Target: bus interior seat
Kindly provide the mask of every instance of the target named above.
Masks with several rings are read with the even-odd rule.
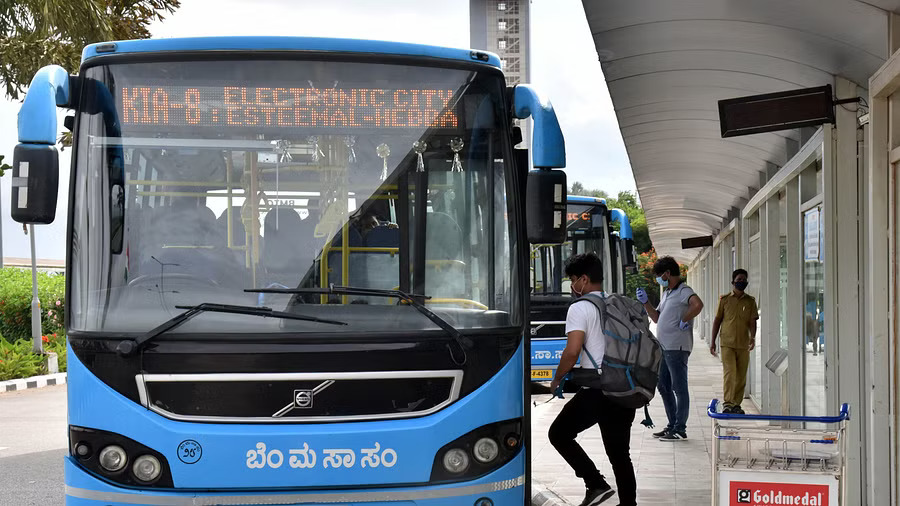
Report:
[[[298,212],[291,207],[279,206],[271,209],[266,215],[263,226],[264,230],[265,244],[260,257],[266,273],[266,284],[278,283],[288,286],[295,286],[306,271],[313,260],[309,247],[312,241],[313,231],[309,223],[302,219]]]
[[[435,297],[465,298],[465,279],[456,263],[441,261],[448,261],[459,260],[462,250],[462,232],[456,221],[448,214],[441,212],[431,212],[427,214],[426,251],[426,261],[438,261],[426,266],[426,293]]]
[[[462,248],[462,236],[460,228],[456,221],[448,214],[441,212],[432,212],[427,213],[426,254],[426,258],[430,260],[454,260],[459,258]]]
[[[228,227],[228,215],[231,214],[232,224],[231,228],[232,238],[232,245],[239,247],[246,245],[246,234],[244,225],[241,218],[241,206],[232,206],[224,210],[216,220],[216,226],[218,230],[218,240],[220,244],[227,247]]]
[[[360,281],[358,285],[372,288],[393,289],[399,285],[399,252],[367,252],[362,255],[364,262],[363,277],[365,282]],[[400,231],[397,227],[379,226],[369,231],[365,238],[365,247],[392,248],[400,249]]]
[[[329,273],[328,274],[328,283],[332,283],[343,286],[344,282],[342,275],[342,256],[343,226],[335,235],[334,239],[331,242],[331,249],[327,256]],[[361,281],[364,276],[365,265],[360,259],[359,253],[349,255],[349,277],[347,284],[351,286],[357,286],[357,282]],[[352,223],[348,227],[348,247],[359,247],[366,246],[362,236]]]
[[[161,263],[170,265],[165,265],[165,271],[197,275],[217,282],[225,277],[226,271],[209,248],[214,240],[216,218],[214,212],[205,206],[181,205],[155,208],[149,219],[151,224],[146,235],[142,239],[148,245],[147,256],[143,258],[142,265],[147,267],[147,273],[152,273],[162,269]]]
[[[216,221],[216,226],[217,230],[215,246],[221,250],[221,255],[232,262],[244,272],[246,254],[244,249],[228,249],[228,215],[231,215],[232,223],[231,227],[232,239],[232,246],[239,247],[244,247],[246,244],[246,230],[241,218],[241,206],[232,206],[223,211]]]

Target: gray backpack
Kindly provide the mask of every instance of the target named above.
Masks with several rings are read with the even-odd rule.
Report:
[[[605,299],[593,294],[586,294],[572,303],[585,301],[593,304],[599,311],[606,346],[602,364],[598,364],[585,347],[584,351],[593,365],[593,369],[582,363],[582,367],[573,369],[571,379],[578,386],[599,389],[611,400],[625,407],[636,409],[647,405],[655,395],[662,356],[661,347],[649,328],[649,320],[641,304],[633,299],[617,294],[610,295]]]

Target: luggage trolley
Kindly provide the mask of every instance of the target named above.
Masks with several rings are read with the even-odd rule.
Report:
[[[778,505],[847,506],[845,494],[847,427],[850,416],[848,404],[843,404],[837,416],[823,417],[725,414],[717,412],[718,401],[713,399],[708,406],[708,415],[712,421],[712,506],[773,506]]]

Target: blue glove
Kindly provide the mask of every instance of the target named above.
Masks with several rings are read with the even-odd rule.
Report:
[[[689,322],[681,321],[679,324],[679,329],[682,330],[689,330],[691,327],[691,323]]]
[[[647,303],[649,299],[646,293],[643,289],[639,288],[638,288],[636,292],[636,297],[639,302],[643,304]]]

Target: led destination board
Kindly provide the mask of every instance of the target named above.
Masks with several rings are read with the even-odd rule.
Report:
[[[456,107],[451,107],[455,91],[447,89],[377,89],[373,88],[329,89],[285,87],[197,86],[126,86],[119,89],[119,101],[122,125],[157,127],[227,127],[250,128],[257,127],[290,128],[295,127],[372,128],[456,128],[460,125]]]

